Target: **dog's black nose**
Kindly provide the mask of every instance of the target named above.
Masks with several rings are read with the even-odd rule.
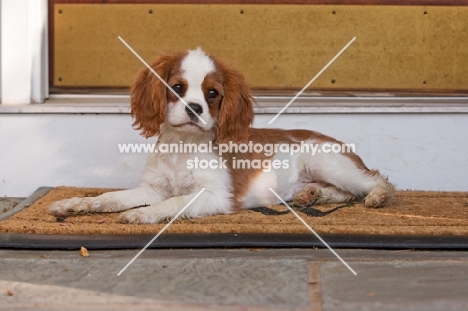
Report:
[[[188,115],[192,118],[196,117],[196,115],[192,112],[194,112],[199,116],[203,113],[203,109],[201,105],[196,103],[189,103],[188,106],[190,107],[186,107],[185,110]]]

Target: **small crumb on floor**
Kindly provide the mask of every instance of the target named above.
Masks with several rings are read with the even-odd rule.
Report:
[[[7,291],[7,296],[14,296],[14,293],[10,290]]]
[[[80,256],[85,257],[89,257],[89,253],[87,249],[86,248],[82,246],[80,249]]]

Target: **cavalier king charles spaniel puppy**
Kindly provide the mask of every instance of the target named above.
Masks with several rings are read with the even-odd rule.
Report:
[[[343,143],[317,132],[306,130],[259,129],[250,127],[254,117],[252,93],[242,74],[227,64],[198,49],[182,53],[162,55],[149,65],[166,83],[162,82],[152,71],[146,68],[140,71],[131,85],[131,113],[134,118],[134,125],[147,138],[158,136],[155,149],[165,144],[201,146],[212,146],[211,152],[196,150],[175,153],[161,152],[150,153],[139,188],[105,193],[96,197],[72,198],[54,202],[49,208],[49,212],[60,217],[79,213],[122,212],[118,220],[124,223],[156,223],[172,219],[204,188],[203,192],[187,207],[180,217],[187,218],[221,214],[229,214],[240,210],[281,203],[269,188],[273,189],[285,201],[292,201],[292,205],[301,206],[329,203],[342,203],[363,199],[366,207],[381,207],[391,200],[395,190],[394,186],[376,170],[368,169],[359,156],[350,151],[336,152],[283,152],[289,145],[298,144],[322,147],[326,145]],[[240,144],[255,146],[255,151],[241,152]],[[267,146],[275,146],[274,152],[255,152]],[[229,146],[228,150],[220,155],[221,146]],[[242,160],[243,165],[236,165]]]

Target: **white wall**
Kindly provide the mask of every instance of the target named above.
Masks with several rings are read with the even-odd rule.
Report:
[[[110,114],[106,115],[78,114],[0,114],[0,196],[29,196],[37,187],[65,185],[69,186],[110,187],[128,188],[138,184],[139,177],[144,167],[146,154],[119,154],[117,143],[146,142],[131,126],[132,120],[129,114]],[[468,114],[328,114],[306,115],[284,114],[272,125],[283,128],[305,128],[317,130],[346,142],[356,144],[357,152],[370,168],[377,168],[386,175],[402,189],[468,191]],[[269,114],[256,115],[255,127],[265,127],[273,115]]]
[[[47,60],[48,55],[47,42],[47,0],[0,0],[0,44],[1,48],[0,67],[1,68],[0,81],[1,95],[0,100],[3,105],[10,104],[25,104],[42,102],[47,97],[48,91],[48,87],[47,83],[48,79]]]

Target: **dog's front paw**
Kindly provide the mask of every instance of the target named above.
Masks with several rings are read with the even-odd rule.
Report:
[[[51,214],[60,217],[64,217],[76,214],[89,213],[95,211],[99,208],[100,204],[99,200],[92,198],[81,198],[76,197],[62,200],[53,203],[49,206],[48,211]]]
[[[320,198],[322,195],[321,189],[314,186],[308,186],[303,189],[295,194],[292,200],[292,205],[296,206],[305,207],[310,206],[317,202]]]
[[[151,214],[148,209],[142,208],[136,208],[138,209],[131,210],[121,213],[119,217],[118,218],[118,222],[122,223],[135,224],[152,224],[160,222],[162,219]]]

